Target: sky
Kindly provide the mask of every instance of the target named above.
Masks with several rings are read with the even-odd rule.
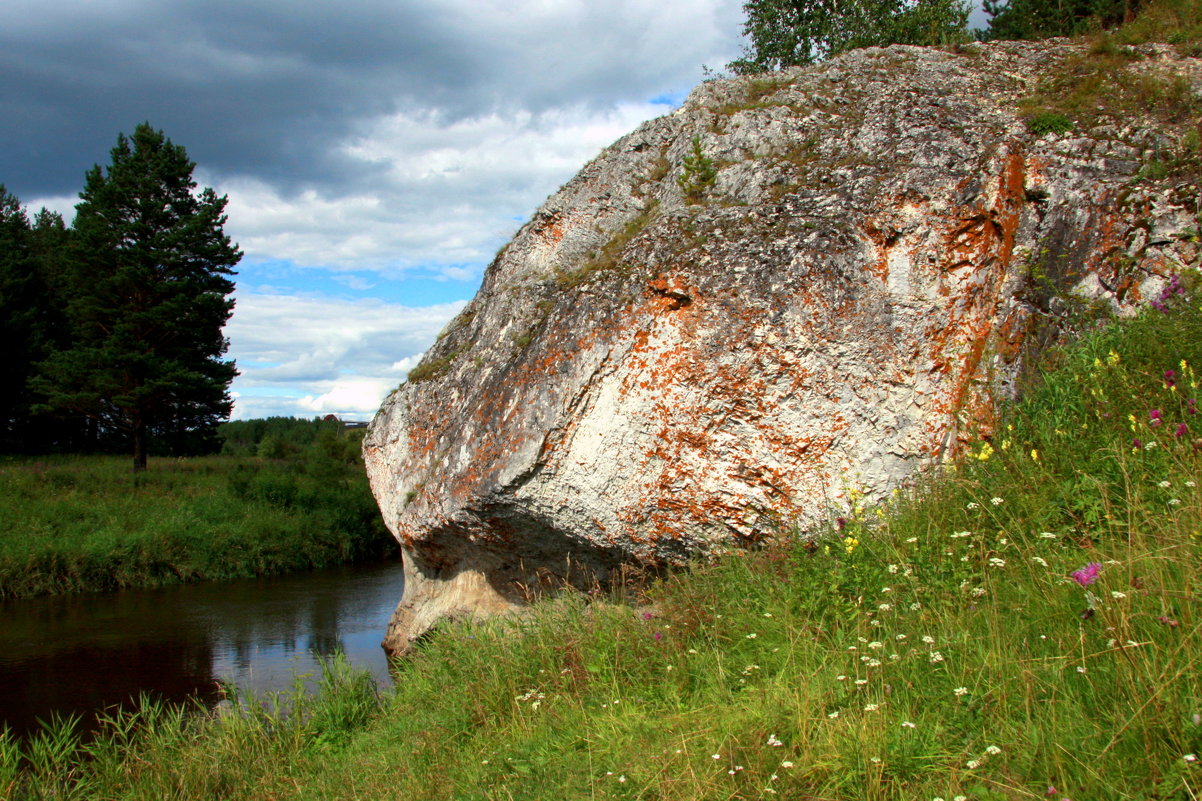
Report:
[[[383,397],[401,382],[445,324],[476,293],[485,265],[538,206],[603,148],[644,120],[670,112],[710,69],[719,70],[742,52],[743,0],[111,0],[3,0],[0,17],[0,181],[30,209],[53,208],[70,221],[87,169],[108,163],[118,135],[145,121],[188,150],[198,183],[228,197],[226,232],[241,247],[234,314],[225,330],[240,373],[232,385],[235,419],[281,415],[308,417],[332,413],[349,420],[370,420]]]

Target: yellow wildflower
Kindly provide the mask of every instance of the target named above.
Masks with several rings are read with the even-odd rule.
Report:
[[[1005,439],[1001,444],[1001,449],[1004,451],[1010,447],[1011,443],[1009,439]]]
[[[843,541],[845,553],[850,554],[855,551],[859,544],[859,540],[852,536],[848,536]]]
[[[1120,361],[1120,356],[1115,350],[1111,349],[1108,355],[1107,360],[1110,365],[1117,365]]]
[[[1030,456],[1032,460],[1038,462],[1039,460],[1039,453],[1038,449],[1032,449],[1030,452]]]
[[[987,442],[983,442],[980,450],[976,456],[977,459],[981,461],[986,461],[993,455],[994,451],[991,445]]]

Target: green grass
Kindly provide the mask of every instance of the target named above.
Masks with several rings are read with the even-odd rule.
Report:
[[[1137,69],[1145,58],[1132,47],[1150,43],[1172,43],[1182,56],[1202,56],[1202,0],[1154,0],[1144,5],[1135,19],[1121,27],[1084,37],[1089,48],[1064,60],[1019,106],[1033,133],[1040,136],[1052,131],[1061,134],[1073,129],[1085,130],[1098,124],[1127,124],[1148,122],[1166,135],[1169,150],[1164,156],[1175,163],[1175,178],[1194,180],[1200,175],[1196,155],[1202,104],[1185,77],[1162,77],[1153,69]]]
[[[223,456],[152,460],[148,472],[131,474],[127,457],[69,456],[0,459],[0,599],[270,574],[374,558],[395,552],[395,544],[382,524],[360,464],[324,457],[313,450],[289,460]]]
[[[333,665],[324,694],[245,704],[243,713],[216,719],[154,707],[115,720],[97,746],[78,746],[63,726],[47,728],[44,741],[0,742],[0,782],[15,798],[598,799],[1194,799],[1202,792],[1202,741],[1202,607],[1202,494],[1198,488],[1202,426],[1194,412],[1202,354],[1202,306],[1175,295],[1131,321],[1098,330],[1072,349],[1046,353],[1042,380],[1023,403],[1006,413],[994,436],[974,442],[959,460],[876,508],[857,501],[814,543],[787,535],[765,550],[697,566],[629,597],[595,601],[571,594],[541,603],[522,618],[445,626],[398,668],[396,688],[377,697],[355,672]],[[1100,568],[1085,587],[1070,575],[1093,562]]]

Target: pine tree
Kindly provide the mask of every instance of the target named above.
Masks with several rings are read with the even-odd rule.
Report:
[[[38,289],[30,243],[31,233],[29,221],[17,198],[0,185],[0,339],[5,345],[0,351],[0,385],[5,388],[0,394],[0,449],[8,451],[21,449],[29,416],[28,383],[33,371],[33,364],[41,353],[41,333],[37,326]]]
[[[96,165],[87,175],[74,223],[66,287],[72,344],[44,362],[38,384],[49,408],[89,416],[103,432],[120,431],[132,444],[135,471],[146,468],[148,431],[204,431],[227,417],[232,406],[227,389],[236,373],[234,363],[221,358],[229,347],[221,329],[232,313],[233,269],[242,255],[224,232],[226,199],[206,188],[197,194],[187,153],[145,122],[129,138],[120,134],[107,171]]]

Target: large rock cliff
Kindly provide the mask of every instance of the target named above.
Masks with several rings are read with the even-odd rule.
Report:
[[[487,269],[482,288],[405,383],[385,401],[364,442],[369,476],[387,523],[403,546],[407,586],[384,645],[400,652],[442,617],[489,614],[519,605],[542,584],[603,582],[622,563],[666,564],[805,527],[848,504],[851,492],[877,499],[922,467],[988,434],[994,399],[1011,391],[1030,343],[1055,331],[1066,289],[1122,308],[1152,296],[1170,274],[1198,266],[1196,187],[1172,181],[1157,158],[1175,144],[1161,123],[1109,116],[1069,133],[1036,135],[1020,113],[1022,98],[1084,56],[1084,45],[1062,42],[973,46],[954,51],[900,47],[856,51],[810,69],[702,84],[672,115],[648,122],[604,151],[541,207]],[[1130,76],[1169,75],[1178,92],[1197,93],[1202,69],[1167,46],[1147,46],[1124,68]]]

